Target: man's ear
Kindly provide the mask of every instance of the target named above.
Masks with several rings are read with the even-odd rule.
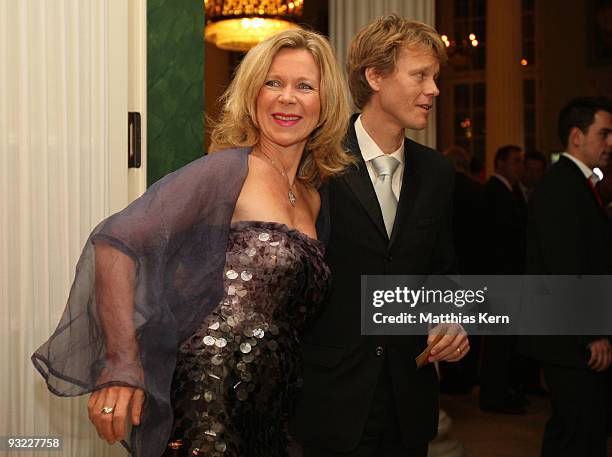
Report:
[[[381,82],[383,78],[377,70],[372,67],[366,67],[364,74],[366,79],[373,91],[377,92],[380,90]]]
[[[577,127],[572,127],[569,134],[568,141],[568,145],[572,145],[573,147],[577,147],[581,144],[584,133]]]

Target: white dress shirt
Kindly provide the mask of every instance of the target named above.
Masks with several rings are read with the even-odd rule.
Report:
[[[359,116],[355,122],[354,126],[359,147],[367,168],[368,173],[373,184],[377,181],[377,176],[372,164],[372,160],[385,154],[366,131],[361,122],[361,116]],[[404,140],[400,147],[389,155],[398,160],[399,164],[392,177],[392,189],[394,194],[398,201],[402,184],[404,165]]]
[[[580,160],[567,152],[563,152],[563,156],[575,163],[587,179],[591,181],[593,185],[596,185],[600,178],[593,171],[593,170]]]

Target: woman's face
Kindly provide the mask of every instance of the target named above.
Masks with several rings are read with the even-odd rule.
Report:
[[[318,124],[320,113],[320,72],[319,67],[310,52],[304,49],[283,48],[275,55],[263,85],[259,92],[256,103],[256,114],[260,129],[260,143],[265,144],[287,147],[297,146],[303,148],[309,136]]]

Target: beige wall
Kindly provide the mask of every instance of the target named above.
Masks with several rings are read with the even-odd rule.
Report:
[[[612,64],[595,66],[588,62],[587,11],[587,2],[571,0],[538,0],[539,34],[538,55],[540,59],[540,68],[542,80],[542,95],[540,109],[540,116],[542,120],[542,144],[545,152],[558,151],[562,148],[557,136],[557,115],[562,106],[575,96],[594,95],[605,95],[612,98]]]
[[[206,119],[205,124],[206,128],[205,137],[205,151],[208,152],[210,144],[210,124],[207,119],[217,120],[220,110],[220,106],[218,100],[224,91],[230,79],[230,52],[221,50],[213,44],[206,42],[205,45],[205,111]]]

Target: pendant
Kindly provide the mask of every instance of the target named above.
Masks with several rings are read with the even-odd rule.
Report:
[[[288,193],[288,197],[290,204],[294,207],[296,207],[297,199],[295,195],[291,189],[289,189]]]

